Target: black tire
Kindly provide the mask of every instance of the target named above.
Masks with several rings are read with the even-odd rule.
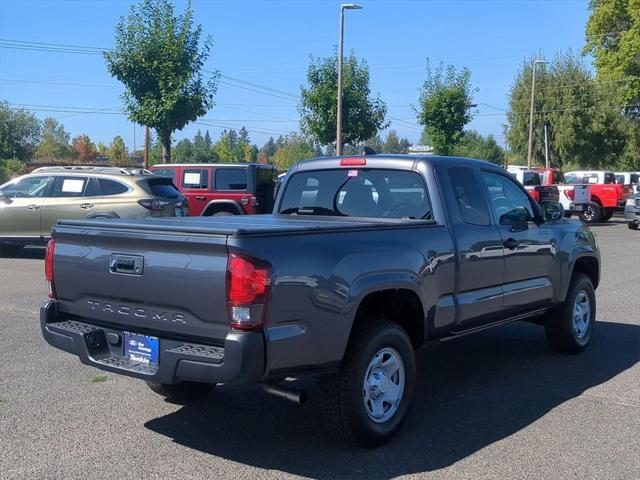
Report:
[[[379,319],[363,319],[355,328],[340,369],[340,373],[323,379],[323,405],[325,421],[329,429],[342,439],[368,447],[375,447],[387,443],[399,430],[408,412],[415,386],[415,360],[413,348],[406,332],[398,325],[390,321]],[[380,368],[373,369],[372,363],[377,358],[384,362],[384,355],[399,354],[404,372],[404,386],[399,401],[394,408],[390,403],[386,409],[383,400],[379,400],[385,415],[391,415],[386,420],[374,421],[367,410],[371,408],[371,400],[366,401],[362,394],[376,392],[383,397],[392,384],[400,384],[400,369],[390,377],[381,376],[389,382],[365,390],[365,376],[371,373],[370,378],[376,373],[382,373]]]
[[[567,218],[571,218],[572,216],[572,212],[570,211],[565,211],[564,213],[564,217]]]
[[[595,204],[589,204],[580,214],[581,220],[589,224],[593,223],[597,223],[600,219],[602,215],[602,209],[599,205]]]
[[[151,390],[169,401],[179,404],[191,403],[207,396],[213,388],[213,384],[202,383],[198,382],[184,382],[177,384],[165,384],[150,382],[146,382]]]
[[[545,333],[552,348],[560,353],[575,354],[582,352],[588,345],[592,337],[596,316],[596,300],[594,288],[590,279],[586,274],[578,272],[574,274],[565,300],[562,305],[548,315],[545,324]],[[581,327],[577,327],[574,318],[577,299],[581,299],[583,294],[589,302],[589,312],[583,317],[588,320],[585,325],[578,321]]]
[[[601,222],[606,222],[609,220],[610,220],[614,213],[614,210],[612,209],[603,209],[604,211],[600,219]]]
[[[629,229],[634,230],[638,230],[639,226],[639,224],[635,222],[628,222],[627,226],[628,226]]]

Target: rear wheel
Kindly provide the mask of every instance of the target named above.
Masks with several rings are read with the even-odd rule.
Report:
[[[630,222],[627,224],[629,229],[634,230],[638,230],[639,226],[639,224],[635,222]]]
[[[177,384],[166,384],[150,382],[146,382],[149,388],[157,394],[174,403],[182,404],[192,402],[207,396],[213,388],[213,384],[194,382],[184,382]]]
[[[390,321],[378,319],[367,319],[357,326],[350,342],[339,374],[324,379],[323,390],[325,395],[323,400],[324,414],[327,426],[339,436],[349,441],[369,447],[379,446],[389,441],[399,429],[407,414],[413,394],[415,383],[415,361],[413,348],[406,332],[398,325]]]
[[[596,301],[594,287],[589,277],[583,273],[576,273],[573,277],[564,303],[557,309],[549,314],[545,323],[545,332],[552,348],[558,352],[572,354],[579,353],[587,347],[591,339],[596,316]]]
[[[599,205],[595,204],[590,204],[581,212],[580,217],[584,222],[589,223],[595,223],[599,221],[602,214],[602,209]]]

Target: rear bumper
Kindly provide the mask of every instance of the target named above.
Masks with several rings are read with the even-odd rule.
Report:
[[[132,361],[123,356],[123,348],[124,330],[91,324],[89,319],[66,318],[57,312],[55,301],[48,301],[42,304],[40,311],[40,319],[43,336],[50,345],[77,356],[82,363],[115,373],[159,383],[172,384],[188,381],[215,383],[255,383],[263,378],[265,351],[263,334],[256,332],[231,332],[227,335],[223,347],[219,347],[192,342],[159,337],[159,365],[146,364]]]
[[[639,223],[640,223],[640,208],[635,206],[636,205],[626,205],[624,211],[625,220],[632,222]]]

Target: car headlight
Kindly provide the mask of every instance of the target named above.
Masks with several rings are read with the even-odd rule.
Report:
[[[635,204],[635,199],[633,198],[628,198],[626,201],[626,205],[630,206],[634,206]]]

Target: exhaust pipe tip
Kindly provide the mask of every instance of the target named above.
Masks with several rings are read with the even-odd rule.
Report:
[[[283,398],[299,405],[304,404],[308,399],[307,392],[286,388],[278,385],[270,384],[263,385],[263,389],[265,392],[278,397]]]

